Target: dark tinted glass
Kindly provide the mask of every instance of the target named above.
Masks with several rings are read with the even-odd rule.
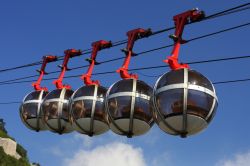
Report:
[[[33,91],[35,92],[31,92],[24,100],[24,101],[33,100],[38,100],[41,92],[43,91]]]
[[[123,97],[118,97],[110,99],[109,98],[108,105],[109,111],[113,119],[126,118],[130,118],[131,101],[131,97],[129,96],[121,96]]]
[[[45,92],[44,90],[42,97],[43,100],[46,96],[47,96],[49,92]]]
[[[64,99],[68,99],[71,98],[71,97],[74,92],[73,90],[67,89],[65,93],[65,95]]]
[[[23,107],[22,114],[22,115],[25,120],[31,118],[35,118],[37,117],[38,107],[38,103],[26,103],[28,104],[23,104],[22,109]]]
[[[213,102],[213,97],[203,92],[194,90],[188,90],[187,107],[187,111],[189,114],[193,114],[199,116],[203,118],[206,118],[212,106]]]
[[[51,119],[59,118],[58,112],[58,108],[59,102],[45,102],[44,104],[43,102],[42,109],[44,116],[46,122],[48,120]]]
[[[207,120],[208,123],[210,123],[210,122],[214,117],[217,111],[218,104],[217,101],[214,107],[213,112],[209,117]]]
[[[98,87],[97,96],[99,98],[105,98],[105,97],[107,90],[107,89],[101,86]]]
[[[212,92],[213,90],[213,88],[210,82],[206,77],[199,73],[193,70],[189,70],[188,77],[188,82],[191,84],[198,85],[206,88],[211,90]]]
[[[76,120],[80,118],[86,118],[86,117],[90,118],[91,116],[92,104],[92,100],[78,100],[80,101],[75,101],[72,106],[72,110],[73,118]]]
[[[152,95],[152,88],[144,82],[139,80],[137,81],[136,92],[139,93],[140,93],[150,96]]]
[[[180,83],[184,83],[184,69],[181,69],[177,70],[173,70],[169,72],[164,74],[161,78],[159,82],[158,81],[157,89],[168,85]]]
[[[133,79],[129,79],[125,80],[121,80],[114,84],[112,88],[113,89],[111,89],[109,94],[111,94],[119,92],[131,92],[133,87]]]
[[[62,119],[66,120],[64,121],[69,121],[70,117],[69,112],[69,108],[68,103],[63,103],[62,114]]]
[[[104,103],[102,102],[97,101],[95,107],[94,119],[102,121],[106,123],[107,123],[107,115],[105,110]]]
[[[62,90],[61,89],[58,89],[54,90],[47,95],[46,98],[47,99],[51,99],[60,98],[60,95]]]
[[[85,96],[93,96],[94,94],[94,87],[96,86],[93,85],[91,86],[84,86],[77,90],[75,94],[74,93],[74,98]]]
[[[152,117],[152,114],[150,106],[150,101],[148,100],[143,99],[138,97],[136,97],[135,100],[134,114],[134,118],[142,120],[146,122],[147,122],[151,121]]]
[[[172,89],[174,90],[169,90],[158,94],[157,96],[156,94],[156,104],[159,109],[160,112],[165,116],[169,116],[177,114],[181,114],[183,111],[183,89]]]

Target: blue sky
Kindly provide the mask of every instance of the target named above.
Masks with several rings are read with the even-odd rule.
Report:
[[[5,119],[9,133],[13,137],[28,150],[29,160],[39,162],[43,166],[65,166],[72,162],[72,166],[83,165],[96,159],[100,161],[104,158],[108,161],[116,159],[113,163],[117,165],[131,161],[136,165],[151,165],[190,166],[243,165],[250,161],[250,136],[249,132],[250,120],[249,101],[250,97],[249,88],[250,82],[216,85],[217,94],[219,99],[219,106],[215,118],[204,132],[184,139],[168,135],[160,130],[156,125],[145,135],[130,139],[115,135],[111,131],[98,137],[90,138],[81,135],[75,132],[65,135],[58,135],[48,132],[36,133],[25,128],[19,117],[19,104],[5,105],[0,105],[0,117]],[[102,39],[116,41],[126,38],[126,31],[136,28],[150,28],[154,31],[173,26],[172,17],[176,14],[197,7],[205,11],[207,15],[248,2],[243,0],[233,1],[222,0],[198,1],[193,0],[187,1],[162,0],[156,1],[129,0],[125,1],[106,0],[108,1],[52,0],[34,1],[30,0],[20,1],[16,0],[0,1],[0,17],[1,23],[0,38],[1,54],[0,69],[38,61],[46,54],[63,55],[64,50],[70,48],[85,49],[90,47],[92,42]],[[192,42],[182,46],[180,56],[182,62],[203,60],[236,56],[249,56],[249,38],[250,34],[249,27],[243,28],[201,40]],[[235,79],[249,78],[250,74],[249,65],[249,59],[193,65],[190,67],[200,72],[214,82]],[[191,25],[186,28],[183,36],[187,39],[226,28],[249,22],[249,10],[239,13]],[[0,85],[1,95],[1,102],[20,101],[29,92],[33,90],[29,83],[9,85]],[[132,59],[131,68],[142,67],[165,64],[161,61],[170,54],[171,49],[169,48],[140,56]],[[138,41],[135,47],[135,52],[139,52],[173,43],[167,36],[174,32],[168,32],[147,39]],[[41,67],[36,66],[12,72],[0,73],[0,81],[19,77],[36,74],[35,70]],[[98,56],[99,61],[124,56],[120,49],[126,46],[121,46],[116,48],[103,51]],[[95,80],[99,79],[106,88],[119,79],[119,74],[93,76]],[[122,64],[122,60],[115,63],[97,66],[94,72],[117,70]],[[150,75],[159,75],[167,72],[169,68],[153,69],[139,72]],[[69,66],[78,66],[88,64],[84,60],[88,55],[70,60]],[[79,78],[65,79],[65,82],[71,84],[74,90],[83,85]],[[139,74],[139,78],[152,86],[158,78],[146,77]],[[85,73],[86,68],[67,72],[68,75]],[[44,81],[43,84],[51,90],[55,88],[51,81]],[[48,65],[47,71],[59,70],[55,66],[59,62]],[[126,161],[122,156],[126,152]],[[47,76],[52,78],[58,74]]]

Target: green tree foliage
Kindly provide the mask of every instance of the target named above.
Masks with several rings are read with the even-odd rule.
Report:
[[[0,147],[0,166],[30,166],[30,165],[26,158],[23,158],[23,157],[18,160],[11,156],[7,155],[4,151],[2,147]]]

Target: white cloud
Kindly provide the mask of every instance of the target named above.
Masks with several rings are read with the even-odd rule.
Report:
[[[73,157],[72,159],[67,159],[63,162],[65,166],[99,166],[97,165],[108,166],[114,165],[121,166],[146,166],[146,165],[141,148],[135,148],[132,146],[128,144],[122,143],[110,143],[112,144],[107,144],[103,146],[99,146],[91,150],[81,150],[76,153]]]
[[[219,161],[216,165],[217,166],[249,166],[250,160],[250,152],[246,152],[248,153],[243,153],[235,155],[232,159],[228,159]]]
[[[58,147],[51,147],[49,150],[50,154],[51,153],[55,156],[60,157],[64,155],[62,150]]]
[[[151,165],[154,166],[161,166],[172,165],[174,164],[170,163],[170,155],[166,152],[161,153],[163,154],[159,154],[159,156],[154,157],[151,161]]]
[[[80,140],[82,143],[84,147],[89,148],[93,145],[93,138],[90,137],[86,135],[76,134],[75,133],[74,137],[76,140]]]

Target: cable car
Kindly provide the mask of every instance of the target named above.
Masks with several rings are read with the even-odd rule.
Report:
[[[150,28],[147,30],[139,28],[127,32],[128,41],[126,49],[121,50],[126,54],[126,57],[122,66],[122,67],[117,70],[123,80],[118,81],[110,87],[107,93],[106,100],[106,108],[109,115],[110,123],[110,127],[112,131],[118,134],[128,136],[126,137],[130,138],[134,136],[138,136],[144,134],[149,131],[154,123],[153,118],[153,109],[150,103],[152,92],[152,88],[144,82],[139,80],[137,74],[128,74],[128,66],[130,62],[131,57],[136,54],[132,51],[135,41],[139,38],[146,37],[151,34]]]
[[[34,91],[30,93],[25,96],[19,110],[20,110],[20,116],[22,121],[26,127],[32,130],[39,131],[43,130],[47,130],[47,128],[45,124],[42,119],[43,119],[41,113],[41,105],[43,101],[43,100],[48,93],[48,89],[45,87],[41,87],[40,84],[44,75],[45,74],[46,74],[45,70],[47,63],[49,63],[57,60],[57,57],[55,56],[44,56],[43,58],[43,62],[41,68],[38,72],[40,73],[38,80],[34,83],[31,85],[33,86],[35,91]]]
[[[69,133],[73,131],[72,123],[72,119],[70,115],[70,99],[74,91],[72,90],[70,85],[63,85],[62,80],[63,82],[64,75],[67,70],[69,70],[67,66],[69,59],[73,57],[81,55],[81,50],[69,49],[64,51],[65,54],[63,64],[59,67],[61,68],[61,72],[58,79],[53,82],[53,84],[55,84],[57,89],[54,90],[47,95],[44,99],[42,105],[42,112],[44,120],[49,130],[56,133],[60,134]]]
[[[93,136],[103,134],[109,130],[109,124],[108,115],[106,111],[104,102],[106,94],[106,88],[100,86],[100,82],[91,80],[92,73],[94,66],[99,63],[96,61],[96,57],[99,51],[103,49],[108,48],[112,45],[110,41],[101,40],[92,43],[92,53],[90,59],[86,59],[90,64],[87,73],[82,75],[81,78],[84,82],[86,86],[83,86],[77,90],[75,92],[72,96],[71,110],[71,114],[73,121],[73,126],[75,130],[81,133],[89,136]]]
[[[155,85],[154,90],[154,95],[153,100],[155,108],[155,116],[156,122],[162,130],[170,134],[175,135],[180,135],[184,137],[195,134],[201,131],[206,128],[213,118],[215,114],[218,103],[217,98],[214,87],[210,81],[205,77],[199,73],[195,71],[184,68],[185,69],[173,70],[167,73],[160,77]]]

